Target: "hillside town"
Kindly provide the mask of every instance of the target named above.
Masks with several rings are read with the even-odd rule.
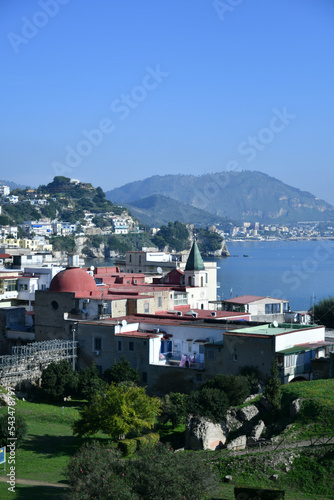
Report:
[[[107,202],[102,191],[73,179],[55,178],[51,187],[55,194],[30,189],[12,194],[3,186],[2,216],[14,218],[0,227],[0,385],[5,388],[12,387],[29,399],[36,393],[46,395],[48,370],[60,370],[57,385],[61,386],[66,370],[83,378],[88,377],[89,403],[98,399],[102,391],[127,391],[133,382],[105,385],[112,370],[126,370],[135,377],[135,387],[154,400],[167,419],[170,397],[190,402],[209,387],[225,377],[228,384],[245,383],[244,392],[236,393],[223,406],[224,414],[213,417],[210,411],[212,402],[207,402],[193,415],[187,408],[181,420],[185,428],[183,446],[189,450],[231,450],[235,452],[262,445],[275,432],[255,415],[269,419],[274,407],[266,388],[271,378],[284,387],[294,381],[314,382],[334,378],[334,340],[331,331],[314,319],[314,310],[292,310],[289,297],[259,296],[246,289],[243,295],[222,298],[218,293],[217,260],[202,256],[199,245],[207,250],[206,255],[229,255],[225,241],[229,239],[274,239],[284,233],[284,238],[317,238],[320,234],[313,223],[301,224],[292,227],[245,223],[228,233],[214,226],[196,229],[176,222],[149,231],[164,248],[150,247],[113,252],[118,258],[113,265],[85,265],[85,252],[72,249],[55,250],[53,243],[70,239],[80,249],[94,246],[101,236],[141,235],[140,225],[127,210]],[[153,435],[136,424],[136,434],[126,433],[120,437],[107,430],[107,435],[118,439],[118,449],[127,454],[139,441]],[[24,207],[23,213],[38,216],[15,224],[19,214],[9,211],[12,205]],[[68,390],[59,388],[62,404],[72,404]],[[250,403],[241,414],[232,407],[242,402],[249,395]],[[256,378],[254,395],[250,395],[250,381],[242,373]],[[80,436],[86,433],[76,428],[78,419],[71,427]],[[216,403],[222,397],[219,389]],[[118,418],[123,419],[123,406]]]

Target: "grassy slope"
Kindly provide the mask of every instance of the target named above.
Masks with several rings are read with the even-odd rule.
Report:
[[[74,436],[72,432],[71,425],[79,416],[79,408],[75,402],[64,404],[64,408],[59,405],[41,404],[19,401],[16,407],[16,411],[25,417],[28,427],[28,434],[21,446],[16,453],[16,477],[19,478],[31,479],[54,483],[65,482],[65,477],[63,473],[63,469],[67,464],[68,460],[85,440]],[[93,437],[107,441],[109,440],[102,432]]]

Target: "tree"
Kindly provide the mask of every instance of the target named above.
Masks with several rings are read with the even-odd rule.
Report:
[[[219,389],[215,388],[206,388],[206,387],[191,393],[188,400],[188,413],[194,415],[208,418],[213,422],[218,423],[222,421],[226,413],[226,411],[229,406],[229,402],[225,393]]]
[[[145,429],[152,428],[159,413],[161,404],[159,399],[146,395],[144,388],[135,386],[110,384],[105,394],[98,393],[93,396],[89,405],[84,407],[81,411],[81,418],[73,426],[73,432],[79,436],[92,435],[101,430],[108,434],[112,438],[120,439],[130,432]]]
[[[65,397],[72,395],[77,392],[78,384],[78,373],[74,371],[68,361],[64,360],[58,363],[52,362],[42,373],[42,390],[49,399],[61,401]]]
[[[321,324],[329,328],[334,328],[334,297],[330,296],[326,298],[318,301],[318,303],[314,305],[314,309],[310,309],[310,314],[314,314],[314,322]]]
[[[247,379],[250,386],[250,390],[252,394],[257,394],[259,391],[259,386],[262,381],[263,383],[264,377],[261,371],[255,366],[249,366],[251,365],[247,366],[243,366],[239,371],[239,374]]]
[[[171,392],[163,398],[161,419],[164,423],[171,422],[174,428],[180,424],[184,423],[186,419],[188,411],[188,395],[180,393],[175,393]]]
[[[213,388],[218,389],[223,392],[226,396],[228,401],[229,406],[233,406],[241,404],[250,394],[250,386],[247,378],[239,375],[235,376],[233,375],[217,374],[214,378],[203,384],[202,388]]]
[[[271,368],[271,373],[270,377],[268,377],[265,389],[263,393],[268,402],[272,405],[274,412],[276,412],[280,409],[281,405],[281,392],[280,390],[281,382],[278,377],[279,373],[277,359],[273,357]]]
[[[132,382],[138,384],[140,380],[140,376],[138,370],[132,368],[128,360],[127,360],[123,354],[119,362],[115,362],[113,366],[104,371],[103,378],[108,384],[113,383],[118,384],[122,382]]]
[[[90,367],[85,368],[87,369],[79,371],[79,380],[78,387],[80,395],[89,401],[90,401],[97,392],[101,393],[106,391],[106,384],[101,378],[98,373],[97,368],[95,363],[93,362]]]
[[[169,447],[161,443],[152,449],[139,451],[134,455],[134,459],[124,460],[118,451],[94,442],[84,444],[77,454],[71,458],[65,474],[70,486],[71,491],[70,496],[72,500],[87,500],[91,498],[122,500],[155,500],[159,499],[170,500],[186,499],[191,500],[199,500],[212,497],[218,483],[217,475],[212,469],[211,464],[196,453],[180,452],[176,453]]]

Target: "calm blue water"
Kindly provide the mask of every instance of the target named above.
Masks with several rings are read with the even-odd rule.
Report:
[[[231,257],[217,260],[217,264],[220,268],[218,272],[218,280],[221,286],[217,293],[223,298],[230,298],[230,291],[232,287],[232,296],[247,294],[270,296],[288,299],[293,310],[309,309],[312,304],[312,297],[314,293],[316,303],[320,299],[334,294],[334,241],[316,241],[276,242],[228,242],[227,244]]]
[[[231,257],[216,260],[219,267],[217,279],[220,284],[219,295],[224,299],[230,298],[230,291],[232,287],[232,296],[247,294],[278,297],[290,300],[291,310],[302,310],[309,309],[312,304],[313,293],[316,301],[334,294],[334,241],[303,241],[289,242],[285,241],[277,242],[272,242],[228,242],[227,244]],[[96,266],[113,265],[113,260],[94,260],[85,261],[87,266],[92,264]],[[249,257],[244,257],[245,253]]]

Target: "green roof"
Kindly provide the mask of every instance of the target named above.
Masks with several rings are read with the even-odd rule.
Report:
[[[291,332],[295,330],[305,330],[315,328],[319,325],[308,325],[292,324],[282,323],[275,327],[271,324],[260,325],[253,327],[248,327],[240,329],[227,331],[226,334],[230,333],[249,334],[272,336],[283,334]]]
[[[200,271],[205,269],[203,261],[196,241],[194,241],[193,245],[190,252],[185,268],[185,271]]]

